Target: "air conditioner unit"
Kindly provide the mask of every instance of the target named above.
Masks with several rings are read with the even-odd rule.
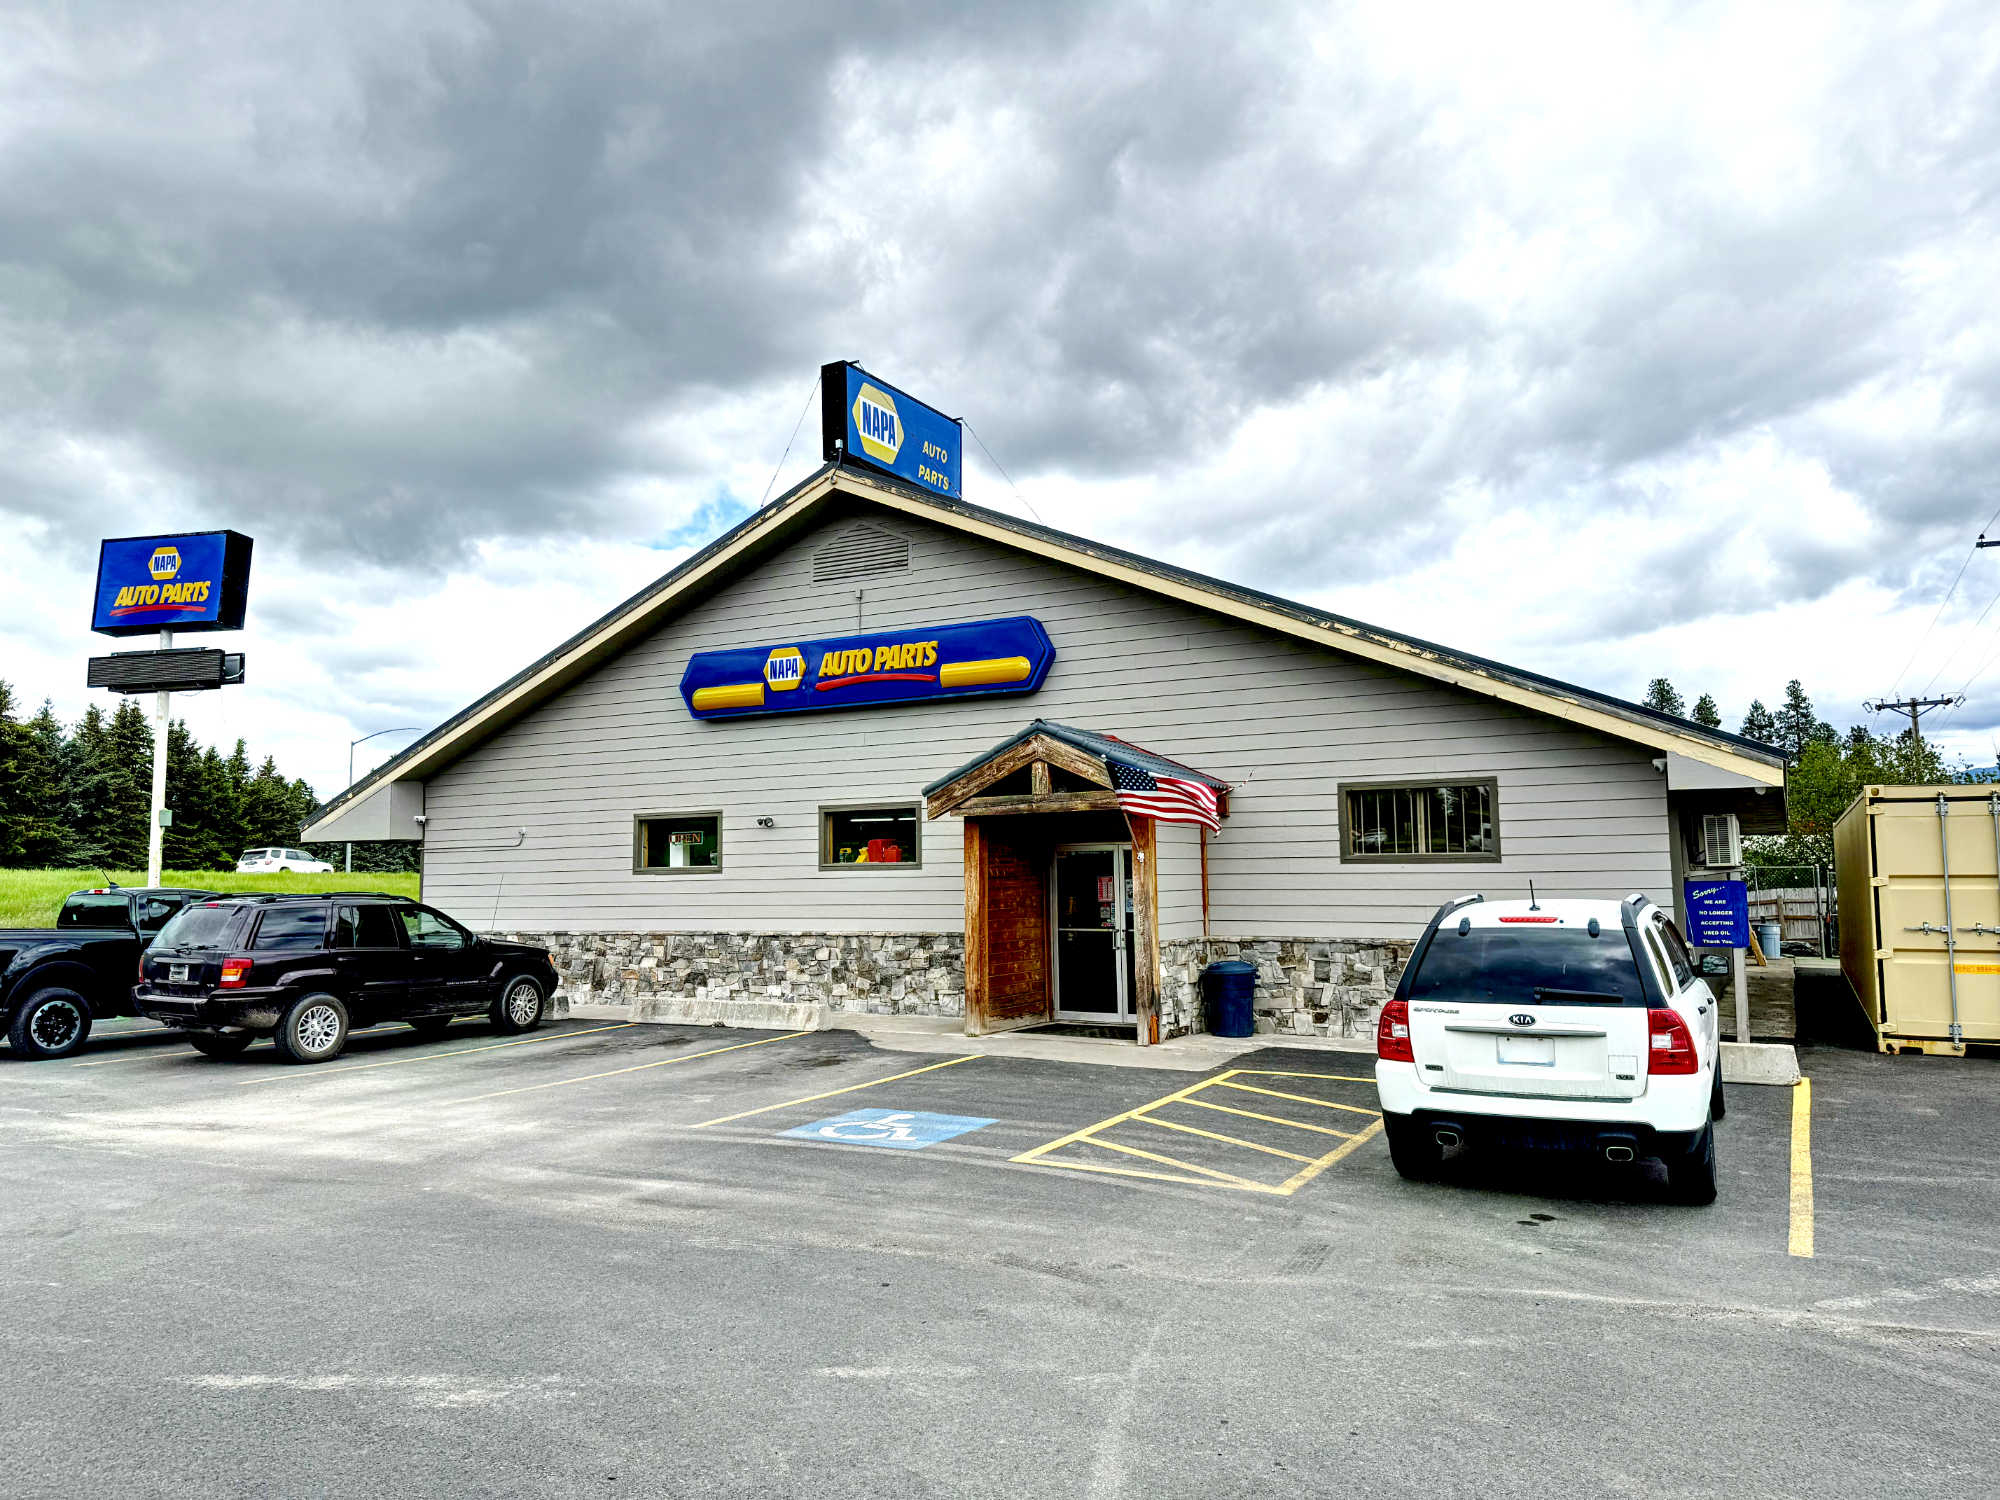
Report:
[[[1712,868],[1733,868],[1742,865],[1738,817],[1733,814],[1709,814],[1703,816],[1703,846],[1705,863]]]

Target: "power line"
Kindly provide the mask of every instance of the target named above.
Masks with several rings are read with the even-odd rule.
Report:
[[[816,377],[792,434],[760,502],[759,510],[766,504],[794,444],[805,417],[810,410],[814,396],[819,392],[820,380]]]
[[[1981,530],[1979,539],[1967,552],[1965,559],[1948,592],[1908,659],[1891,686],[1892,693],[1899,686],[1949,603],[1972,558],[1985,540],[1984,533],[2000,520],[2000,508],[1995,513]]]
[[[968,420],[964,424],[988,459],[1013,491],[1016,497],[1040,525],[1044,524],[1038,514],[1020,491],[971,425]]]

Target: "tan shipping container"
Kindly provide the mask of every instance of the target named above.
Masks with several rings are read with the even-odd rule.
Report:
[[[1879,1050],[1964,1055],[1966,1044],[2000,1043],[2000,789],[1955,784],[1946,786],[1870,786],[1843,812],[1834,829],[1842,967],[1877,1036]]]

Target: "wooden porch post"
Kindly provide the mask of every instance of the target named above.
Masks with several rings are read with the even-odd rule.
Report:
[[[1155,822],[1149,817],[1128,815],[1127,820],[1132,835],[1135,931],[1134,938],[1134,1001],[1137,1036],[1140,1045],[1155,1045],[1160,1041],[1158,995],[1159,953],[1157,927],[1157,886]]]
[[[986,895],[988,861],[983,820],[975,817],[964,818],[964,1032],[969,1035],[980,1035],[986,1032],[989,989]]]

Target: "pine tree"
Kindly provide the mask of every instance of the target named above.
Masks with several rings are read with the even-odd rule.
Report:
[[[1643,703],[1646,708],[1676,716],[1684,716],[1684,699],[1667,678],[1658,676],[1649,683]]]
[[[144,870],[149,852],[149,824],[153,746],[153,733],[146,715],[133,698],[124,697],[105,730],[103,770],[104,793],[100,823],[93,833],[103,862],[113,870]]]
[[[1802,755],[1806,745],[1814,743],[1834,744],[1838,740],[1833,727],[1817,718],[1811,700],[1805,693],[1799,680],[1793,679],[1787,684],[1785,704],[1773,716],[1777,742],[1795,757]]]
[[[1690,716],[1694,722],[1709,728],[1721,728],[1722,722],[1718,708],[1712,696],[1705,693],[1697,700]]]
[[[1777,727],[1772,715],[1759,700],[1753,700],[1739,732],[1743,737],[1772,745],[1777,744]]]
[[[0,681],[0,866],[19,868],[48,868],[61,861],[67,841],[62,817],[63,803],[56,761],[50,753],[48,731],[53,725],[52,709],[46,703],[33,721],[17,723],[10,685]]]
[[[46,698],[36,716],[22,727],[27,740],[23,776],[27,803],[33,810],[33,822],[23,848],[22,863],[29,868],[67,868],[73,866],[75,839],[68,820],[68,790],[63,776],[64,736],[51,702]]]

